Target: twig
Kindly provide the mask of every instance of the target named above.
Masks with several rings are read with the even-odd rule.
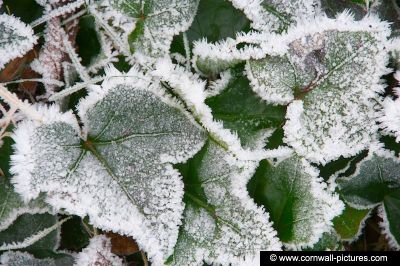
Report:
[[[141,250],[141,255],[144,265],[145,266],[149,266],[148,260],[146,254],[142,251]]]

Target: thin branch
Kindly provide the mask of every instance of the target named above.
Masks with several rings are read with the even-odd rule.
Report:
[[[0,97],[3,98],[6,103],[10,105],[11,108],[19,109],[23,114],[32,119],[37,121],[42,122],[42,117],[29,103],[21,101],[16,95],[10,92],[2,85],[0,85]]]

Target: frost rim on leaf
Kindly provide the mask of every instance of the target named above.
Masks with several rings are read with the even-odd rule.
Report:
[[[183,184],[177,171],[171,167],[171,163],[183,162],[194,155],[203,145],[204,133],[202,129],[181,106],[178,102],[166,96],[157,82],[148,86],[148,82],[140,76],[136,69],[132,69],[128,75],[123,75],[111,67],[108,71],[109,77],[101,86],[94,86],[88,96],[80,102],[78,109],[81,118],[85,123],[83,130],[78,127],[77,120],[71,112],[60,114],[58,107],[38,108],[43,118],[43,123],[26,120],[20,124],[14,134],[16,152],[13,156],[11,170],[15,175],[13,182],[17,188],[17,192],[21,193],[26,201],[35,197],[42,191],[48,192],[47,202],[56,208],[63,208],[67,211],[82,216],[89,214],[91,223],[99,228],[133,236],[141,248],[147,252],[155,265],[160,265],[171,251],[175,244],[180,222],[180,216],[183,209],[182,197],[183,193]],[[63,123],[71,127],[75,134],[74,138],[78,137],[85,141],[88,133],[93,125],[87,116],[91,109],[112,93],[117,93],[123,84],[134,84],[135,88],[128,87],[133,91],[150,93],[164,105],[178,112],[185,123],[191,124],[192,130],[199,130],[190,138],[198,141],[191,144],[190,150],[185,150],[187,145],[180,151],[173,151],[176,156],[166,154],[160,157],[161,169],[169,181],[170,190],[167,195],[160,193],[160,198],[166,197],[170,202],[165,203],[165,206],[176,206],[168,212],[175,213],[161,219],[163,214],[151,216],[153,223],[161,223],[160,219],[165,220],[165,228],[169,233],[166,239],[165,231],[162,237],[152,231],[157,227],[148,225],[150,218],[143,216],[135,206],[129,209],[131,219],[136,219],[134,224],[131,220],[130,227],[125,220],[117,226],[110,217],[107,218],[108,212],[101,215],[96,211],[99,206],[92,205],[88,207],[83,204],[82,197],[90,196],[81,194],[85,186],[81,184],[78,192],[74,192],[77,188],[62,180],[47,181],[51,183],[36,185],[39,189],[33,190],[31,185],[33,177],[31,173],[35,167],[35,163],[31,158],[36,158],[32,152],[30,140],[41,125],[51,125],[55,123]],[[105,172],[102,166],[93,165],[89,167],[87,163],[94,162],[98,163],[94,157],[88,155],[81,160],[79,171],[102,171],[102,176]],[[59,187],[61,181],[65,183],[62,187],[56,189],[53,185],[55,181]],[[86,172],[74,172],[75,179]],[[117,212],[122,212],[121,208],[113,206]],[[87,187],[91,181],[80,180],[79,182],[88,182]],[[181,133],[186,133],[186,126]],[[82,168],[86,165],[91,169]],[[80,201],[82,205],[75,206]],[[93,194],[89,201],[94,199]],[[124,215],[128,215],[128,209]],[[106,219],[100,218],[105,215]],[[173,195],[175,199],[170,199]],[[113,72],[115,76],[111,77]],[[121,197],[117,201],[121,201]]]
[[[15,40],[11,43],[7,43],[0,47],[1,56],[0,57],[0,70],[4,67],[6,63],[15,58],[23,56],[27,52],[32,49],[34,44],[36,43],[38,38],[34,34],[34,32],[32,28],[21,21],[17,18],[11,15],[0,14],[0,24],[13,30],[13,33],[19,36],[19,37],[23,37],[23,40]]]

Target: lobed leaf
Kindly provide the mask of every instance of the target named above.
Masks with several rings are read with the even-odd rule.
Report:
[[[169,262],[173,265],[202,265],[203,260],[210,264],[233,265],[256,264],[259,258],[259,250],[280,250],[281,246],[271,225],[268,214],[251,200],[245,188],[248,181],[255,169],[256,163],[252,162],[238,161],[227,152],[211,140],[206,147],[199,166],[195,174],[191,175],[192,182],[185,184],[189,187],[186,191],[185,197],[187,201],[182,228],[174,253]]]
[[[382,225],[392,245],[399,248],[400,236],[400,228],[398,222],[400,213],[399,209],[400,189],[400,180],[398,174],[400,170],[400,163],[399,159],[389,152],[378,148],[371,151],[366,159],[359,164],[355,174],[349,177],[345,177],[337,180],[340,190],[341,195],[349,205],[358,209],[369,209],[378,205],[382,205],[380,213],[384,221]]]
[[[310,17],[319,12],[320,2],[319,0],[252,0],[249,1],[245,0],[230,0],[235,7],[242,10],[252,22],[252,26],[254,29],[268,32],[273,31],[278,31],[280,32],[286,29],[291,23],[297,19]]]
[[[260,60],[251,60],[247,66],[247,73],[254,89],[263,99],[276,104],[288,104],[287,121],[285,127],[285,141],[294,148],[297,153],[313,162],[325,164],[342,156],[349,157],[368,147],[377,129],[375,124],[376,114],[374,108],[378,92],[384,90],[379,79],[387,72],[386,67],[387,55],[384,49],[385,41],[388,36],[388,25],[372,17],[368,17],[361,21],[355,21],[344,12],[336,19],[320,18],[298,25],[288,31],[288,50],[284,56],[268,56]]]
[[[344,210],[342,214],[334,218],[333,222],[334,224],[335,231],[339,234],[341,239],[347,241],[353,241],[357,239],[360,235],[364,226],[365,221],[369,216],[371,209],[366,209],[360,210],[353,208],[346,203]]]
[[[88,215],[92,224],[99,228],[133,236],[143,250],[147,251],[154,264],[161,264],[171,253],[176,241],[183,208],[182,200],[183,186],[179,173],[172,168],[171,163],[183,162],[195,154],[204,143],[204,132],[180,106],[165,96],[157,83],[151,84],[137,72],[132,71],[126,75],[136,78],[111,78],[93,91],[78,105],[79,115],[84,125],[82,131],[78,126],[77,120],[71,112],[62,114],[55,108],[38,108],[43,116],[43,122],[25,121],[19,125],[14,134],[16,152],[12,157],[15,189],[27,200],[37,197],[41,191],[47,192],[47,202],[54,207],[81,216]],[[120,72],[109,75],[121,76]]]
[[[288,247],[293,248],[312,247],[321,237],[326,232],[330,232],[333,218],[341,213],[343,209],[343,203],[339,200],[338,196],[333,194],[328,190],[326,185],[318,175],[318,170],[313,167],[303,158],[293,155],[274,166],[263,160],[255,175],[249,184],[249,190],[252,196],[258,204],[264,206],[266,210],[271,215],[271,219],[274,223],[274,227],[278,232],[279,237]]]
[[[135,28],[129,36],[129,43],[132,51],[138,53],[155,57],[159,57],[165,55],[169,51],[173,36],[188,29],[191,24],[196,13],[199,0],[164,0],[160,1],[140,0],[110,0],[115,7],[136,20]]]

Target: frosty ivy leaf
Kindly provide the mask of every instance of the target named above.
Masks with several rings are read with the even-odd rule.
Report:
[[[211,140],[203,150],[200,159],[200,164],[195,172],[190,174],[185,197],[187,203],[182,227],[173,255],[168,262],[173,265],[202,265],[203,260],[208,264],[237,265],[255,265],[258,258],[259,250],[280,250],[281,246],[269,220],[268,214],[264,212],[263,208],[258,207],[249,197],[245,187],[256,166],[255,162],[239,162]],[[201,187],[193,186],[201,183]]]
[[[333,229],[329,232],[324,232],[319,240],[319,241],[310,248],[303,249],[306,251],[336,251],[341,249],[340,240],[340,238],[338,234]]]
[[[41,195],[36,199],[29,201],[29,203],[24,203],[19,194],[15,192],[12,185],[8,181],[5,177],[0,177],[0,231],[5,229],[15,221],[19,215],[26,213],[32,214],[39,213],[49,212],[50,210],[49,206],[44,202],[44,195]]]
[[[103,235],[99,235],[92,238],[90,241],[89,245],[78,254],[74,265],[78,266],[89,265],[102,265],[123,266],[122,259],[117,256],[111,252],[111,242],[107,237]]]
[[[10,251],[3,254],[0,258],[0,264],[10,266],[28,266],[26,265],[33,266],[72,266],[74,260],[72,256],[63,254],[53,258],[36,258],[32,255],[26,252],[18,252]]]
[[[258,204],[264,206],[270,215],[273,222],[274,227],[278,232],[279,238],[290,247],[309,247],[315,244],[320,238],[324,232],[328,232],[331,227],[333,218],[342,212],[343,206],[337,195],[333,195],[327,189],[326,185],[318,176],[318,171],[313,167],[304,159],[294,155],[284,160],[275,166],[266,161],[262,161],[255,175],[250,182],[248,187],[250,194]]]
[[[56,216],[46,213],[44,214],[21,214],[6,230],[0,231],[0,250],[3,251],[9,249],[16,249],[15,247],[16,243],[26,243],[17,249],[29,252],[36,255],[45,256],[52,254],[58,246],[59,234],[60,234],[59,229],[55,226],[58,221]],[[46,231],[42,234],[39,232],[53,227],[53,230]],[[30,242],[29,238],[33,239]]]
[[[379,149],[370,152],[367,158],[360,163],[355,174],[349,177],[344,177],[337,180],[340,189],[340,193],[347,203],[358,209],[369,209],[378,205],[382,204],[381,215],[384,220],[383,227],[390,241],[393,246],[399,247],[400,239],[400,227],[398,222],[400,218],[400,179],[398,174],[400,170],[400,160],[388,151]]]
[[[376,93],[384,90],[379,78],[387,73],[386,66],[387,56],[384,46],[389,33],[387,24],[379,21],[376,17],[368,17],[361,21],[354,21],[352,17],[343,12],[337,19],[330,19],[323,17],[296,26],[290,29],[287,36],[288,50],[284,56],[269,56],[260,60],[251,60],[246,68],[254,90],[264,99],[274,104],[289,104],[286,117],[288,121],[285,126],[285,141],[295,149],[297,153],[316,163],[325,164],[342,156],[347,157],[353,156],[369,145],[377,129],[375,123],[376,115],[372,99],[377,97]]]
[[[4,67],[6,63],[15,58],[22,56],[30,50],[32,49],[37,40],[37,38],[34,34],[33,30],[22,22],[16,17],[4,14],[0,14],[0,70]]]
[[[25,121],[19,125],[14,134],[16,152],[12,157],[15,188],[26,200],[37,197],[40,191],[47,192],[47,202],[56,208],[81,216],[88,215],[92,224],[98,228],[132,236],[149,256],[156,265],[161,264],[171,253],[176,241],[183,208],[183,184],[177,171],[172,168],[171,163],[183,162],[195,154],[203,145],[205,136],[203,131],[179,105],[162,94],[159,83],[151,84],[134,70],[127,74],[130,78],[112,78],[90,93],[78,106],[79,115],[84,125],[82,136],[76,119],[71,112],[62,114],[55,107],[38,109],[43,115],[43,122]],[[115,76],[122,75],[115,72]]]
[[[168,52],[174,35],[187,30],[191,24],[196,13],[199,0],[160,0],[156,1],[144,0],[110,0],[115,7],[136,20],[135,28],[129,36],[129,42],[131,51],[154,57],[164,56]]]
[[[334,218],[333,223],[334,223],[334,227],[336,231],[340,236],[341,240],[352,241],[356,239],[360,236],[362,228],[363,230],[365,220],[369,217],[370,209],[359,210],[352,207],[346,204],[344,210],[342,214]]]
[[[242,10],[252,22],[251,26],[255,29],[268,32],[271,31],[276,31],[283,32],[292,22],[298,18],[306,18],[315,15],[319,10],[320,0],[253,0],[230,0],[235,7]]]

